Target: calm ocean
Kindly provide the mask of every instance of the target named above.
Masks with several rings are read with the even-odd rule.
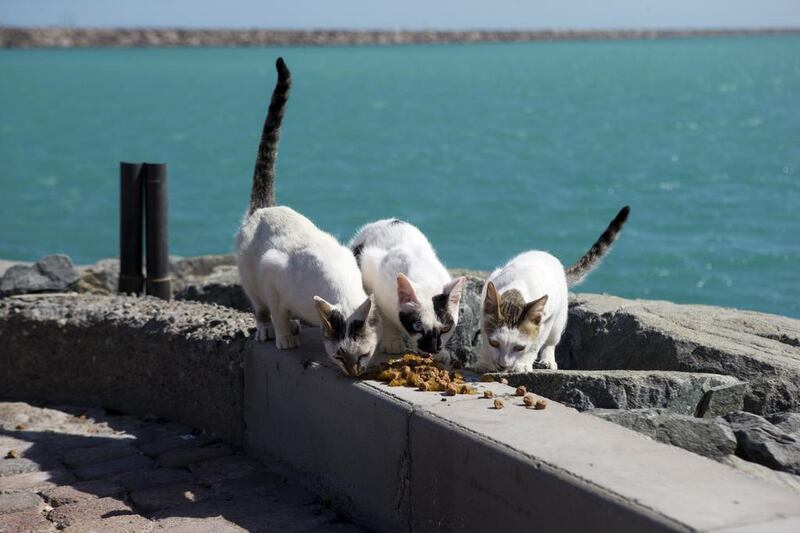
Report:
[[[611,42],[575,42],[387,47],[0,51],[0,258],[31,260],[48,253],[64,252],[81,264],[117,254],[118,162],[124,160],[163,161],[169,163],[171,253],[183,255],[232,252],[234,231],[247,203],[256,147],[274,79],[274,58],[283,55],[295,80],[281,140],[277,190],[279,201],[302,212],[345,241],[364,222],[388,216],[400,216],[422,227],[449,266],[490,269],[523,249],[547,249],[567,264],[581,256],[623,204],[631,204],[632,216],[609,260],[578,290],[632,297],[725,305],[800,317],[800,36]]]

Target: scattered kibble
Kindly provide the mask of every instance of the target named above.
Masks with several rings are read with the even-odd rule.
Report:
[[[534,409],[538,410],[542,410],[547,408],[547,404],[546,400],[542,399],[540,399],[536,401],[534,405]]]
[[[445,394],[448,396],[454,396],[458,394],[459,392],[459,388],[454,384],[449,384],[445,390]]]
[[[509,382],[508,381],[506,378],[501,378],[500,381],[501,384],[508,385]]]
[[[494,400],[494,408],[499,410],[504,408],[504,401],[498,398]]]
[[[19,458],[20,455],[18,451],[14,449],[10,449],[7,453],[5,457],[7,459],[12,459]]]
[[[523,402],[526,407],[530,407],[534,405],[535,401],[535,400],[532,394],[526,394],[523,398]]]
[[[525,386],[518,386],[516,390],[516,396],[520,396],[521,397],[526,395],[527,394],[527,390]]]
[[[15,427],[16,430],[24,430],[28,428],[27,424],[19,423],[21,424],[17,424]]]
[[[487,399],[491,399],[494,398],[494,393],[490,390],[485,390],[483,394],[483,398]]]

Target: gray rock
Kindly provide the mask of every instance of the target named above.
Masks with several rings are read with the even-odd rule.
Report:
[[[97,294],[115,294],[118,289],[118,283],[120,268],[118,259],[103,259],[92,265],[77,268],[80,278],[73,287],[77,292]]]
[[[188,300],[221,305],[244,311],[251,311],[251,306],[240,283],[237,266],[216,266],[212,273],[202,277],[174,278],[174,298],[178,300]]]
[[[800,436],[800,413],[786,412],[773,414],[767,417],[767,420],[780,429],[799,438]]]
[[[800,410],[800,320],[754,312],[699,305],[679,305],[668,302],[629,300],[606,295],[579,294],[571,296],[568,328],[557,350],[557,359],[560,369],[583,369],[675,370],[732,375],[750,384],[744,403],[745,410],[761,414]]]
[[[619,370],[601,371],[575,370],[571,371],[535,370],[529,373],[504,375],[512,386],[524,385],[533,392],[581,410],[593,408],[634,409],[657,407],[688,415],[694,415],[705,394],[714,387],[740,385],[740,381],[733,377],[710,374],[658,371],[623,371]],[[729,393],[734,396],[739,393],[739,403],[746,389],[740,387]]]
[[[480,327],[481,295],[484,283],[484,279],[473,276],[467,276],[466,286],[463,290],[459,311],[459,317],[456,329],[446,346],[454,357],[459,360],[462,366],[467,367],[474,366],[480,349],[480,336],[476,335]]]
[[[722,457],[734,453],[737,447],[737,440],[730,426],[722,419],[715,419],[699,418],[683,415],[667,415],[658,426],[656,433],[656,440],[674,445],[704,456],[712,458]]]
[[[737,445],[736,437],[727,422],[723,418],[709,419],[677,414],[664,409],[645,409],[623,410],[598,409],[587,412],[593,415],[644,434],[658,441],[677,446],[697,454],[712,458],[718,458],[734,453]]]
[[[732,412],[743,410],[744,397],[747,392],[747,383],[739,383],[729,385],[720,385],[712,388],[707,391],[701,400],[697,409],[696,416],[707,418],[712,418],[725,415]]]
[[[68,256],[64,255],[51,255],[42,258],[33,265],[16,264],[8,268],[0,281],[0,296],[29,293],[54,292],[66,290],[71,284],[77,281],[79,277]]]
[[[735,434],[737,441],[736,453],[741,457],[774,469],[800,475],[800,438],[784,431],[763,418],[753,414],[744,412],[736,412],[725,417],[730,424]]]
[[[652,409],[636,409],[632,410],[610,409],[596,409],[587,411],[587,413],[622,426],[644,434],[654,439],[656,438],[658,425],[660,424],[662,415],[667,411],[661,409],[654,408]]]
[[[38,509],[44,507],[42,499],[37,495],[31,492],[15,492],[7,494],[0,494],[0,515],[30,510]]]

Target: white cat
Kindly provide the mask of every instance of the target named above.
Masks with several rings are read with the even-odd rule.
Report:
[[[439,261],[431,244],[421,231],[410,223],[394,219],[386,219],[367,224],[359,230],[350,242],[350,247],[359,262],[365,289],[372,294],[383,318],[383,333],[382,350],[386,353],[402,353],[406,348],[407,340],[413,349],[433,354],[440,361],[449,362],[450,355],[445,346],[452,335],[458,322],[460,300],[465,281],[464,276],[453,280],[444,265]]]
[[[258,342],[274,337],[279,350],[299,347],[299,325],[291,319],[298,318],[310,324],[321,326],[326,354],[348,374],[355,377],[364,372],[379,342],[381,322],[377,307],[363,289],[360,271],[351,251],[332,236],[320,230],[307,218],[288,207],[274,205],[274,171],[280,127],[291,81],[290,74],[280,57],[277,62],[278,78],[262,134],[253,181],[250,206],[237,235],[237,264],[244,289],[255,310]]]
[[[475,368],[485,372],[530,372],[534,366],[556,369],[555,349],[565,329],[568,313],[568,286],[577,285],[597,266],[613,244],[627,219],[630,210],[627,205],[617,215],[588,252],[566,270],[557,258],[544,251],[529,251],[516,256],[504,266],[492,272],[484,289],[481,323],[482,350]]]

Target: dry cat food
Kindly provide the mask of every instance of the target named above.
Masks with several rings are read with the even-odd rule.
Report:
[[[20,455],[18,451],[14,449],[10,449],[7,453],[5,457],[7,459],[12,459],[19,458]]]
[[[520,396],[521,397],[526,395],[527,394],[527,390],[525,386],[518,386],[516,390],[516,396]]]
[[[491,399],[494,398],[494,393],[490,390],[486,390],[485,392],[484,390],[483,398],[487,399]]]
[[[393,359],[386,363],[381,363],[377,372],[369,375],[367,379],[374,379],[386,383],[391,387],[399,386],[408,387],[414,387],[421,391],[444,392],[448,395],[465,394],[477,394],[478,390],[466,384],[463,374],[448,370],[442,365],[433,361],[431,357],[408,353],[397,359]]]
[[[531,394],[526,394],[523,398],[523,402],[526,407],[530,407],[534,405],[535,401],[533,395]]]
[[[498,398],[494,400],[494,408],[499,410],[504,408],[504,401]]]
[[[534,405],[534,409],[539,410],[547,409],[546,408],[547,404],[546,400],[542,399],[540,399],[536,401]]]

